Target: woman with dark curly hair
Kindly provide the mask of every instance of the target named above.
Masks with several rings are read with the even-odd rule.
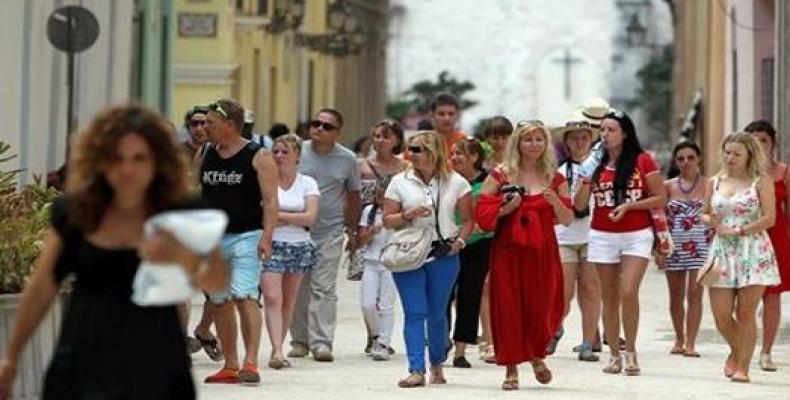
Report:
[[[186,160],[171,128],[161,116],[139,105],[122,105],[101,112],[81,135],[76,136],[69,164],[66,195],[55,203],[44,247],[22,296],[20,307],[0,368],[0,399],[9,398],[20,352],[54,300],[65,277],[71,275],[75,277],[74,289],[66,309],[59,340],[45,378],[43,399],[105,398],[142,399],[194,399],[195,395],[184,337],[175,306],[140,307],[131,302],[133,279],[141,260],[180,264],[203,289],[210,292],[222,290],[227,283],[227,268],[218,251],[213,251],[206,263],[167,233],[144,237],[144,223],[151,216],[163,211],[191,207]]]

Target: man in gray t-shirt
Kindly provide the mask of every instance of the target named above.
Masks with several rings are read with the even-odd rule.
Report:
[[[360,178],[355,154],[337,143],[343,121],[342,115],[334,109],[322,109],[310,123],[309,132],[311,140],[303,144],[300,161],[300,173],[313,177],[317,182],[321,193],[318,218],[311,229],[311,236],[316,245],[318,261],[313,270],[306,275],[301,286],[295,307],[291,327],[292,347],[288,357],[305,357],[311,350],[316,361],[333,361],[332,348],[336,323],[336,309],[337,303],[336,284],[339,265],[343,251],[343,226],[348,234],[348,248],[351,252],[356,248],[359,216],[361,209],[360,192]]]

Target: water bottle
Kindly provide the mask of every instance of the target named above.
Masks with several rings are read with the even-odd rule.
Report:
[[[597,168],[598,167],[603,156],[604,151],[602,141],[598,141],[592,148],[589,156],[581,163],[579,171],[579,175],[583,178],[587,179],[591,178]]]

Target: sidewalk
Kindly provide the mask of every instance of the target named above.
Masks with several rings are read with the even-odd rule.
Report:
[[[482,363],[477,356],[476,346],[469,346],[467,357],[474,366],[470,369],[446,368],[447,385],[402,390],[395,385],[406,373],[399,305],[396,317],[396,334],[392,340],[397,353],[390,361],[374,362],[362,353],[365,342],[365,333],[358,301],[358,282],[338,281],[339,299],[338,322],[333,363],[318,363],[309,358],[291,360],[293,368],[277,371],[265,367],[270,347],[264,328],[260,357],[262,384],[258,387],[245,387],[237,385],[205,385],[201,380],[220,366],[210,361],[202,352],[194,355],[194,373],[200,399],[318,399],[322,400],[387,399],[493,399],[508,398],[573,399],[582,398],[586,400],[605,399],[639,400],[644,399],[761,399],[790,399],[790,316],[790,296],[784,296],[785,320],[774,350],[774,359],[779,368],[779,372],[769,373],[759,370],[755,356],[751,374],[752,384],[735,384],[724,378],[721,371],[728,349],[714,327],[706,295],[704,316],[698,342],[701,358],[688,358],[668,354],[674,338],[668,314],[667,289],[663,273],[651,268],[647,274],[641,290],[642,313],[638,345],[642,376],[608,375],[601,372],[607,354],[601,353],[601,363],[578,362],[570,349],[580,341],[580,327],[578,311],[575,307],[566,322],[566,335],[561,342],[555,355],[546,360],[554,375],[554,380],[547,386],[538,385],[528,364],[521,368],[521,391],[504,393],[500,388],[504,373],[504,368]],[[196,323],[201,309],[198,301],[192,312],[192,324]]]

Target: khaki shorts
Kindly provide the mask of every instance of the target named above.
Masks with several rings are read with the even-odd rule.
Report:
[[[587,259],[588,243],[572,245],[559,245],[560,261],[563,263],[578,263],[582,261]]]

